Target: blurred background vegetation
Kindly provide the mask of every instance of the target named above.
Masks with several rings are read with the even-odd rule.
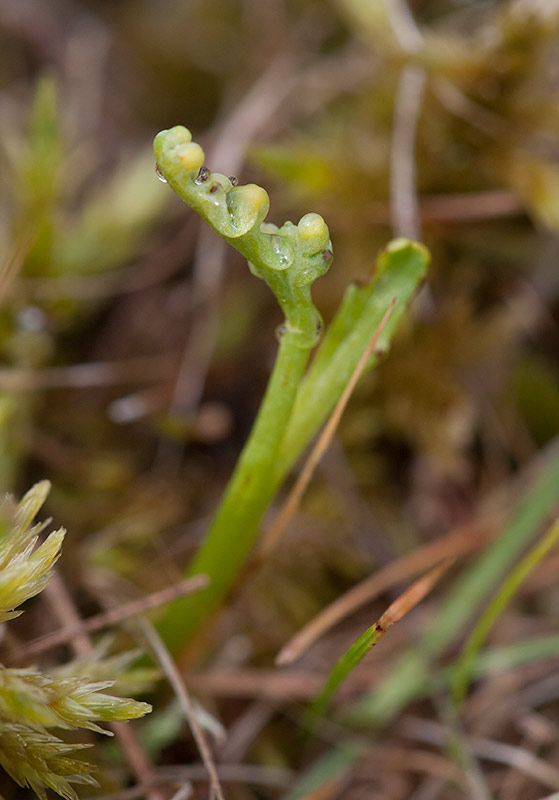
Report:
[[[273,670],[273,659],[286,640],[328,603],[368,574],[460,527],[477,524],[489,510],[508,513],[534,467],[555,451],[559,425],[559,102],[559,3],[554,0],[428,0],[405,3],[376,0],[120,0],[3,0],[0,9],[0,490],[21,494],[35,481],[47,477],[53,484],[47,512],[69,531],[58,571],[83,617],[174,583],[200,540],[256,413],[273,357],[279,312],[265,289],[155,176],[151,142],[158,129],[185,123],[204,146],[211,169],[265,185],[272,198],[271,220],[279,224],[313,210],[329,223],[336,258],[329,274],[315,285],[314,297],[326,320],[331,318],[348,283],[372,273],[378,251],[394,234],[421,238],[432,252],[431,274],[388,359],[360,383],[337,437],[273,560],[248,577],[196,649],[184,658],[186,682],[230,736],[215,747],[230,798],[282,797],[312,759],[356,733],[351,723],[330,724],[305,756],[294,743],[302,702],[311,699],[336,658],[393,598],[390,590],[320,642],[288,671]],[[525,583],[491,636],[502,647],[555,634],[555,648],[519,668],[509,662],[474,686],[463,715],[467,767],[445,745],[448,722],[436,697],[406,706],[378,734],[360,730],[367,756],[297,797],[404,799],[475,797],[536,800],[559,788],[557,698],[559,562],[556,550]],[[199,759],[166,688],[149,695],[157,710],[138,730],[157,769]],[[373,653],[339,702],[339,710],[381,681],[400,651],[422,638],[445,597],[437,592]],[[15,645],[63,624],[43,597],[11,629]],[[116,791],[129,780],[117,754],[99,746],[93,757],[104,765],[101,792]],[[454,765],[458,763],[481,781],[473,795]],[[207,796],[202,774],[194,772],[194,798]],[[5,783],[4,798],[29,796]],[[55,664],[59,650],[40,657]]]

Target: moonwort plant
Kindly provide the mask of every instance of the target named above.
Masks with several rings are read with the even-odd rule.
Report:
[[[425,274],[429,256],[423,246],[400,238],[390,243],[379,258],[374,280],[349,288],[306,377],[305,372],[309,356],[321,336],[322,320],[311,299],[311,283],[327,271],[334,257],[328,228],[321,216],[312,212],[303,216],[297,225],[287,221],[279,228],[265,221],[269,208],[269,197],[264,189],[253,184],[238,186],[236,180],[210,171],[204,164],[204,152],[184,126],[177,126],[159,133],[155,139],[156,172],[187,204],[197,211],[217,234],[247,258],[251,272],[266,281],[278,301],[286,319],[278,329],[280,348],[257,418],[205,538],[188,568],[188,574],[206,573],[211,581],[206,589],[172,604],[160,622],[160,630],[168,646],[174,651],[187,643],[210,613],[217,608],[234,583],[256,539],[263,515],[289,470],[331,412],[377,327],[395,297],[397,302],[381,334],[370,367],[386,352],[402,315]]]

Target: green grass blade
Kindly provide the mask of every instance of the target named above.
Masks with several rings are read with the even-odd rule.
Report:
[[[559,656],[559,635],[549,635],[494,648],[480,654],[474,665],[473,674],[476,678],[499,673],[523,665],[532,661],[537,661]]]
[[[460,704],[465,697],[477,654],[495,623],[511,601],[514,595],[529,574],[548,553],[559,540],[559,518],[552,525],[544,536],[529,552],[515,568],[507,578],[483,614],[467,642],[457,663],[453,683],[453,696],[456,704]]]
[[[473,674],[477,679],[547,658],[553,658],[559,655],[559,635],[550,635],[531,640],[493,648],[478,655],[473,666]],[[361,747],[357,741],[345,747],[333,750],[317,762],[308,770],[289,794],[282,800],[302,800],[310,793],[350,768],[366,751],[365,746]],[[451,681],[456,668],[452,666],[444,670],[445,682]],[[553,800],[550,796],[544,800]]]
[[[337,689],[350,673],[393,624],[399,621],[427,595],[452,561],[447,559],[413,583],[410,587],[394,600],[380,618],[358,638],[338,661],[327,677],[324,687],[311,707],[309,715],[310,727],[324,714]]]
[[[524,548],[550,514],[559,507],[559,459],[555,453],[553,458],[538,479],[526,494],[510,517],[501,534],[488,549],[466,573],[449,597],[438,620],[428,635],[428,649],[439,651],[459,633],[463,625],[477,609],[494,586],[509,570]]]
[[[380,637],[379,631],[375,624],[364,632],[350,647],[338,661],[330,672],[319,695],[311,707],[309,715],[309,723],[311,728],[317,720],[324,715],[336,691],[353,669],[357,666],[367,653],[377,642]]]
[[[392,669],[388,678],[350,712],[351,719],[368,724],[380,724],[384,722],[409,702],[427,691],[429,683],[428,659],[438,656],[462,630],[464,625],[476,612],[492,589],[509,570],[524,548],[549,515],[556,513],[559,500],[559,460],[555,452],[551,460],[513,512],[501,535],[464,575],[451,591],[446,601],[441,604],[441,611],[424,638],[421,651],[413,650],[405,654]]]

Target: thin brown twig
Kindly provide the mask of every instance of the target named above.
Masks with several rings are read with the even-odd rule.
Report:
[[[295,483],[287,497],[273,523],[264,536],[260,549],[256,557],[258,563],[265,559],[276,544],[295,512],[320,460],[329,446],[341,419],[343,413],[367,363],[373,355],[380,336],[398,299],[394,298],[382,318],[353,372],[345,388],[332,413],[311,451]]]
[[[421,240],[421,225],[417,187],[416,166],[414,152],[417,128],[426,82],[426,72],[424,67],[416,64],[407,64],[402,68],[395,100],[390,157],[390,200],[392,228],[395,235],[417,240]]]
[[[523,205],[520,199],[514,192],[504,189],[473,192],[424,195],[420,196],[420,216],[423,223],[434,222],[465,222],[517,215],[523,213]]]
[[[33,240],[30,235],[25,234],[15,239],[6,257],[0,267],[0,304],[9,292],[12,284],[22,267]]]
[[[53,367],[33,370],[27,369],[0,369],[0,391],[17,392],[64,388],[84,388],[88,387],[152,382],[171,377],[177,361],[176,356],[160,355],[152,357],[134,358],[116,361],[96,362],[60,367]]]
[[[392,228],[395,235],[417,240],[421,240],[421,221],[420,217],[414,151],[418,122],[427,79],[426,69],[421,65],[416,63],[407,63],[402,67],[395,99],[390,156],[390,213]],[[395,35],[403,51],[412,56],[422,49],[424,42],[423,36],[405,0],[383,0],[385,11]]]
[[[145,795],[148,800],[164,800],[163,793],[155,787],[149,788],[153,783],[154,767],[131,727],[127,727],[121,723],[112,722],[108,724],[117,737],[131,769],[138,780],[145,788]],[[73,619],[79,628],[78,638],[71,643],[76,656],[81,656],[93,653],[93,646],[88,637],[84,635],[83,628],[79,623],[79,617],[74,601],[60,578],[55,586],[56,602],[52,602],[54,612],[63,620]]]
[[[431,86],[432,91],[442,105],[452,114],[462,119],[492,138],[498,139],[505,138],[513,138],[513,127],[506,119],[490,109],[478,104],[462,92],[452,81],[437,75],[433,80]]]
[[[90,655],[91,651],[91,643],[83,627],[83,622],[73,602],[66,586],[59,572],[55,570],[44,591],[46,597],[59,622],[64,624],[63,630],[70,630],[71,634],[67,639],[72,638],[72,649],[78,657]],[[28,653],[29,644],[27,644],[19,648],[19,651],[24,658]],[[8,653],[9,659],[14,653]]]
[[[146,618],[139,618],[138,624],[150,647],[156,659],[173,689],[183,711],[208,774],[210,785],[210,800],[225,800],[215,763],[205,734],[197,719],[187,688],[169,651],[154,627]]]
[[[187,800],[192,794],[192,785],[189,783],[180,787],[172,796],[169,800]]]
[[[230,664],[227,668],[209,670],[211,671],[189,673],[189,685],[194,692],[210,695],[238,698],[257,698],[272,702],[280,702],[307,701],[316,696],[324,682],[324,673],[296,670],[280,671],[276,669],[240,668],[233,669]],[[370,669],[363,683],[363,690],[371,685]],[[360,674],[357,668],[352,676],[352,681],[359,683]]]
[[[370,775],[371,779],[378,778],[379,765],[385,768],[409,771],[434,776],[440,776],[459,785],[463,785],[463,776],[458,766],[450,761],[446,756],[431,752],[424,749],[416,749],[411,747],[386,744],[373,746],[367,748],[365,760],[363,766],[359,768],[359,775],[366,776]]]
[[[419,196],[419,216],[422,224],[441,223],[459,223],[518,215],[523,213],[524,207],[518,196],[511,191],[501,189],[476,192],[425,194]],[[381,201],[365,203],[361,210],[363,220],[377,224],[389,224],[391,220],[391,212],[390,205]],[[343,225],[354,225],[356,210],[346,211],[339,209],[339,219]]]
[[[283,789],[287,789],[293,777],[291,771],[278,767],[264,767],[248,764],[219,764],[218,769],[221,780],[233,783],[252,784]],[[181,781],[201,781],[205,776],[205,768],[202,764],[182,765],[161,766],[155,770],[154,784],[175,784]],[[146,788],[141,786],[135,786],[124,790],[107,794],[91,796],[84,800],[136,800],[143,797]]]
[[[509,766],[520,771],[550,788],[556,788],[559,784],[559,769],[524,749],[512,745],[481,737],[468,737],[468,744],[474,754],[480,758]],[[448,735],[448,726],[430,720],[407,716],[398,727],[404,734],[414,740],[441,746],[445,745]]]
[[[144,788],[146,800],[166,800],[165,795],[154,783],[153,779],[154,773],[154,766],[149,756],[141,744],[132,727],[122,722],[114,722],[109,724],[111,728],[117,737],[132,771],[139,782]]]
[[[404,51],[410,54],[416,53],[423,47],[424,41],[422,33],[415,20],[407,3],[403,0],[383,0],[384,9],[388,19],[400,46]]]
[[[386,590],[415,574],[420,573],[436,562],[448,556],[458,557],[478,548],[485,542],[496,526],[496,522],[475,522],[453,530],[440,540],[421,546],[414,551],[383,568],[351,589],[318,614],[285,645],[276,658],[276,664],[282,666],[290,664],[299,659],[309,647],[335,625]]]
[[[220,763],[217,768],[221,780],[233,783],[242,783],[246,785],[254,784],[272,787],[287,788],[293,778],[293,772],[286,767],[264,766],[248,763]],[[157,776],[167,780],[185,778],[194,782],[202,780],[204,776],[204,766],[200,764],[191,764],[187,765],[171,765],[159,767],[157,771]]]
[[[148,612],[177,598],[202,589],[207,585],[207,577],[203,575],[196,575],[164,588],[142,598],[121,605],[83,620],[77,614],[73,614],[73,622],[58,630],[36,639],[8,653],[8,661],[12,662],[24,658],[37,655],[72,639],[95,632],[107,627],[121,623],[128,619]]]
[[[378,636],[377,641],[384,636],[392,625],[398,622],[420,603],[432,590],[444,573],[448,570],[455,560],[454,556],[449,556],[418,579],[392,602],[377,621],[374,626]]]
[[[558,156],[558,149],[556,139],[547,138],[545,134],[535,133],[521,127],[487,107],[473,100],[465,94],[450,80],[438,74],[433,78],[430,85],[434,95],[443,106],[453,115],[463,120],[489,137],[498,141],[503,139],[513,144],[519,148],[545,160],[556,160]]]
[[[275,706],[270,702],[255,701],[232,723],[228,730],[226,739],[219,748],[219,758],[221,762],[238,763],[246,756],[247,751],[257,738],[264,726],[268,724],[275,712]]]

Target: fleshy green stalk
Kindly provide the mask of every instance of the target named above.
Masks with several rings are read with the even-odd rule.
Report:
[[[280,228],[264,221],[269,209],[269,197],[264,189],[254,184],[236,186],[236,179],[210,172],[204,165],[204,153],[201,146],[191,141],[191,133],[181,125],[157,134],[154,144],[158,173],[184,201],[200,214],[220,237],[233,246],[248,260],[251,271],[267,283],[275,295],[285,315],[285,333],[294,333],[294,342],[307,351],[319,340],[322,320],[311,300],[310,288],[315,279],[327,272],[333,258],[332,247],[327,226],[321,216],[315,213],[305,214],[297,225],[288,221]]]
[[[276,467],[283,435],[290,418],[299,385],[311,350],[320,337],[321,319],[311,300],[310,288],[315,279],[326,272],[333,258],[328,228],[319,214],[306,214],[297,225],[287,221],[281,228],[263,222],[269,208],[269,197],[263,188],[254,185],[236,186],[236,180],[211,172],[203,165],[204,153],[186,128],[178,126],[158,134],[154,143],[159,175],[195,210],[204,218],[217,234],[247,258],[251,271],[267,283],[275,295],[285,315],[285,322],[280,329],[280,347],[272,375],[254,427],[203,544],[187,571],[191,574],[204,573],[211,579],[208,588],[190,597],[177,601],[159,626],[168,647],[175,649],[189,640],[209,613],[217,607],[233,584],[242,565],[255,540],[262,517],[277,488]]]
[[[390,243],[380,255],[374,279],[363,286],[350,287],[306,378],[302,380],[310,350],[319,338],[321,322],[310,296],[311,282],[326,271],[333,257],[327,226],[318,214],[306,214],[296,226],[288,221],[280,229],[263,221],[270,205],[265,190],[255,185],[237,187],[235,180],[210,171],[203,165],[204,153],[184,127],[176,127],[157,135],[154,146],[158,173],[223,238],[247,258],[252,272],[269,284],[285,314],[278,357],[258,418],[205,540],[187,572],[208,574],[211,586],[193,596],[173,602],[159,626],[167,643],[173,650],[187,643],[206,617],[217,607],[239,574],[239,570],[257,536],[259,525],[266,509],[292,466],[331,412],[361,356],[393,299],[398,300],[380,339],[371,366],[388,350],[395,330],[426,273],[429,256],[424,246],[400,238]]]
[[[256,538],[261,520],[278,487],[275,477],[275,463],[286,425],[291,413],[299,383],[304,372],[309,352],[301,348],[294,335],[287,332],[281,341],[275,365],[257,418],[204,542],[188,568],[188,574],[206,574],[211,578],[208,587],[190,596],[177,600],[160,622],[159,630],[170,649],[175,649],[187,642],[206,616],[216,609],[233,584],[238,573]]]

